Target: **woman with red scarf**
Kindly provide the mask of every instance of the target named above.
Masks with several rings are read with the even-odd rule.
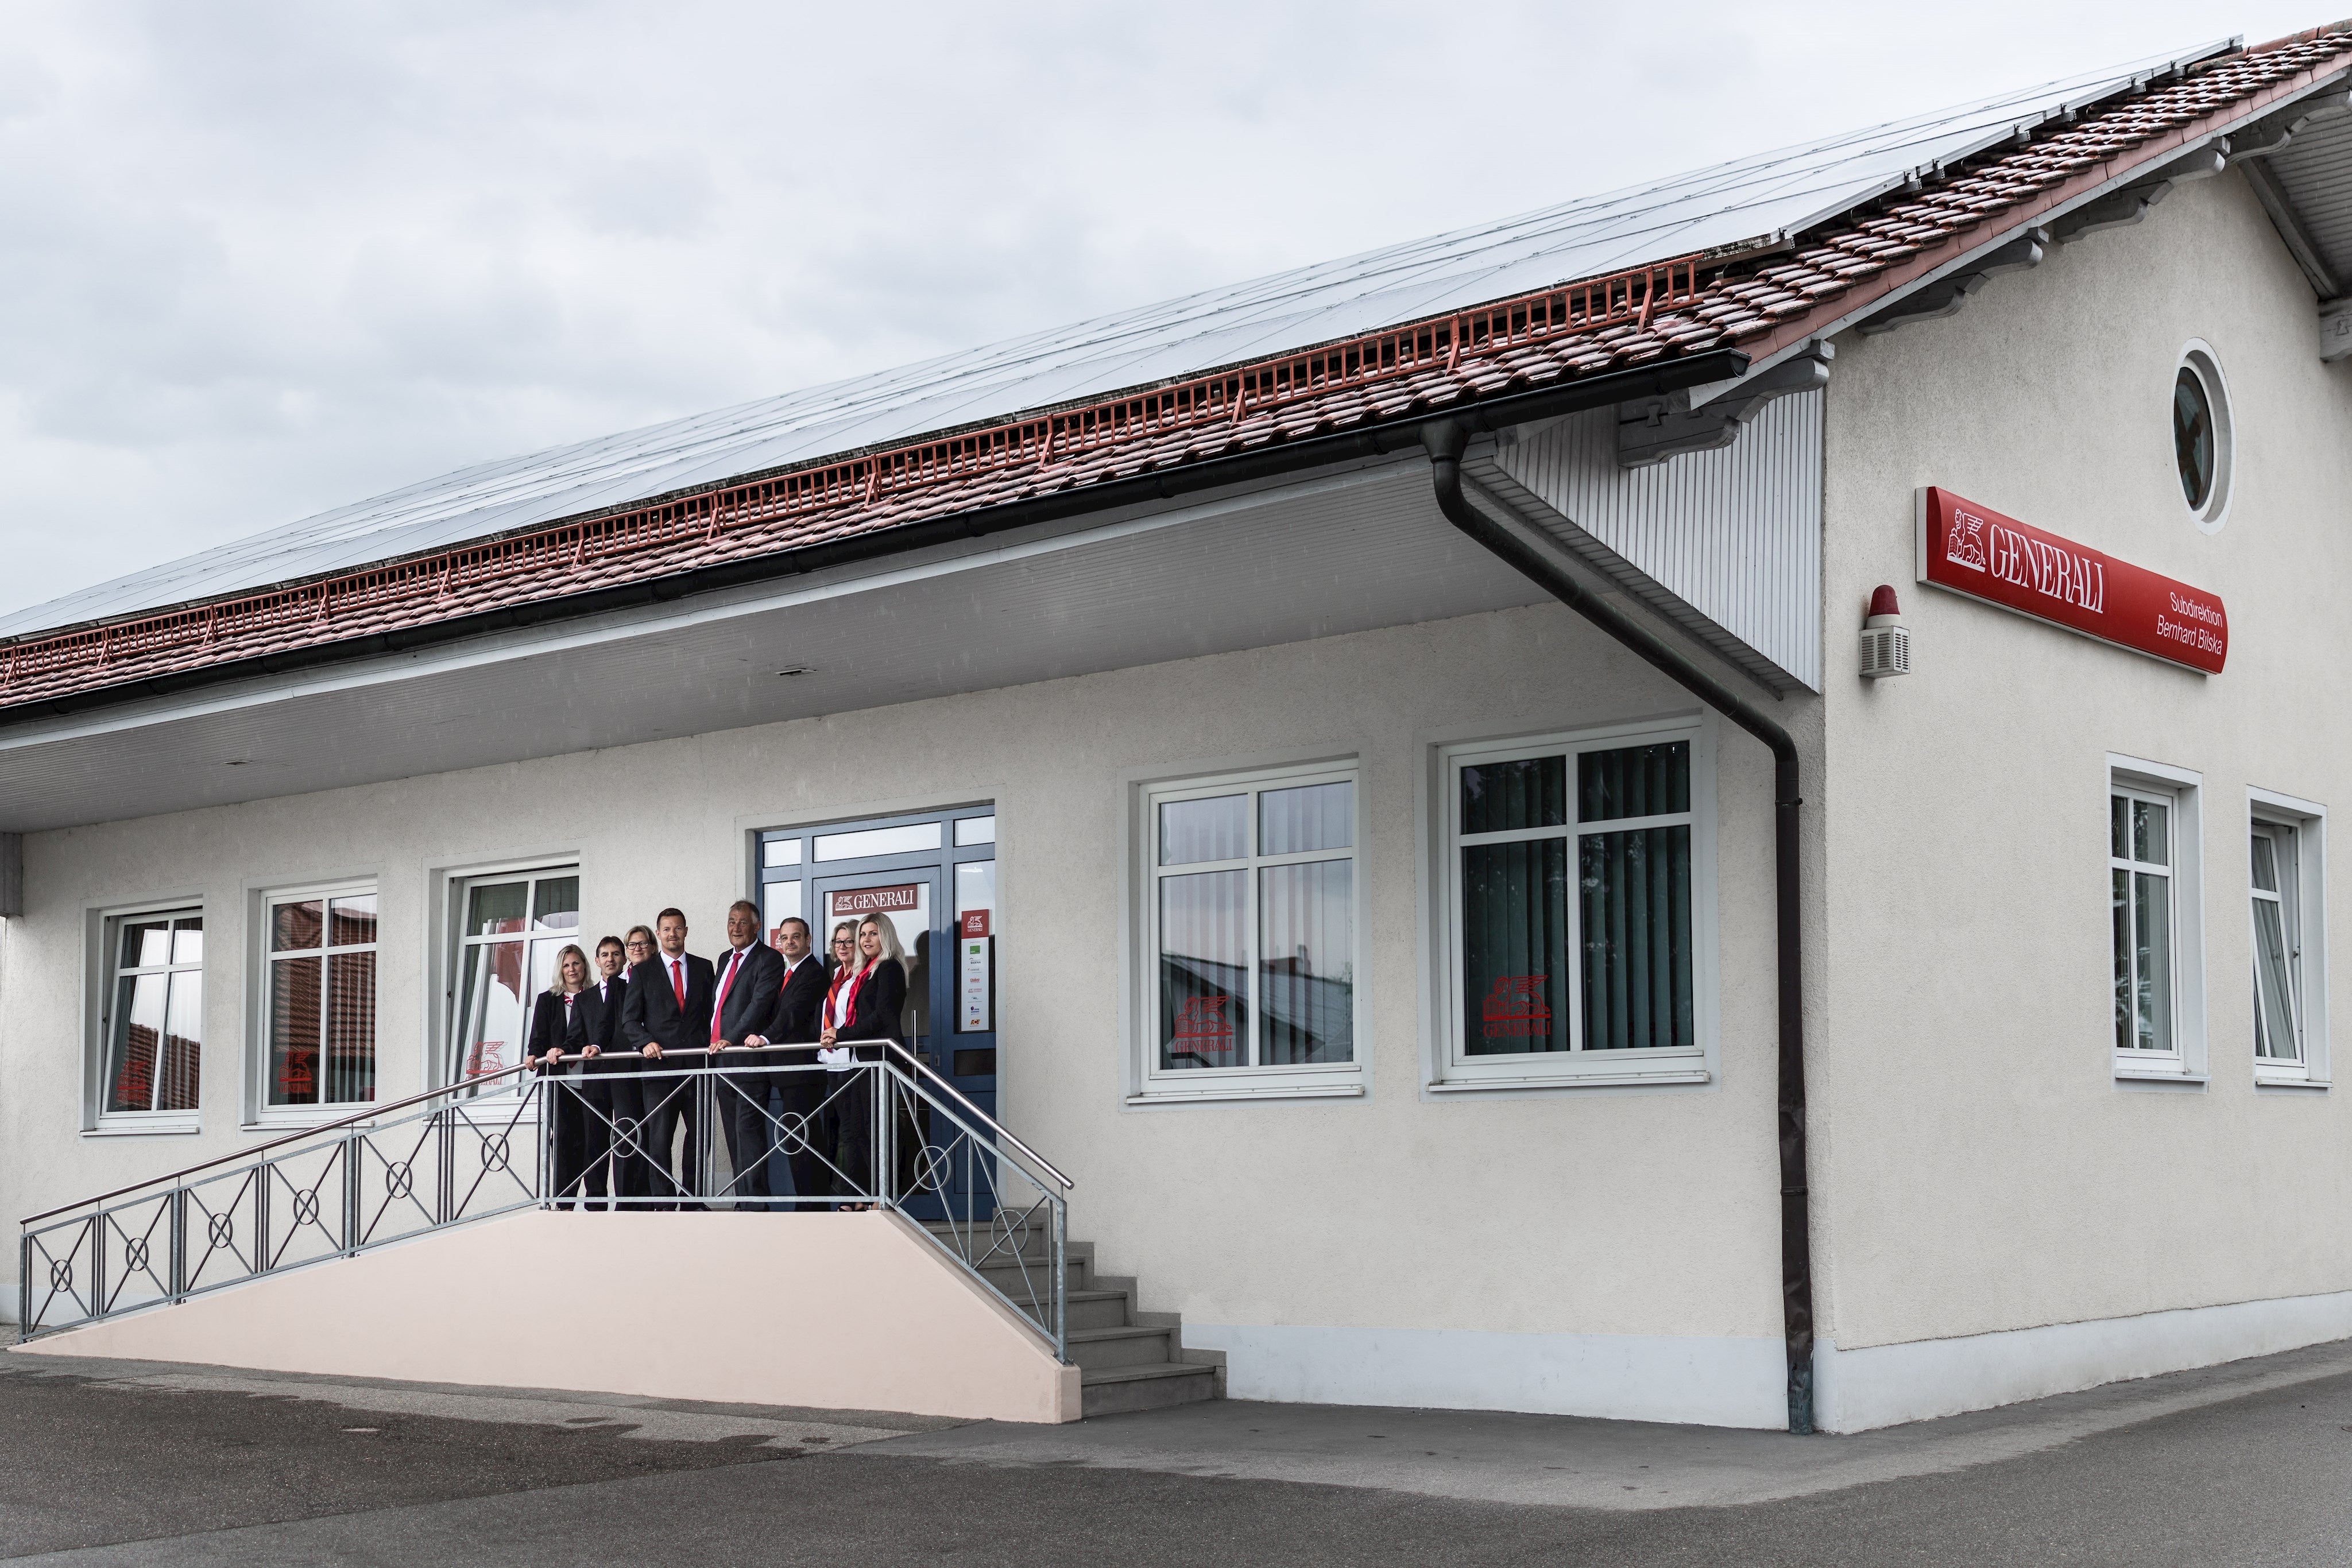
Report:
[[[838,1167],[850,1184],[852,1195],[877,1193],[873,1145],[872,1074],[856,1070],[858,1060],[879,1061],[881,1052],[870,1049],[861,1057],[856,1047],[840,1042],[891,1039],[898,1035],[907,990],[907,972],[902,949],[889,921],[870,915],[858,925],[856,958],[835,970],[824,1006],[819,1056],[829,1073],[851,1075],[825,1098],[825,1139],[836,1148]],[[862,1210],[875,1206],[856,1201],[841,1207]]]

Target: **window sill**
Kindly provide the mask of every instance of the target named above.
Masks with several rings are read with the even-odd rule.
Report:
[[[1570,1090],[1590,1087],[1704,1084],[1711,1082],[1712,1074],[1704,1068],[1663,1068],[1650,1071],[1622,1071],[1605,1072],[1560,1073],[1534,1076],[1443,1080],[1423,1085],[1430,1093],[1455,1093],[1539,1090]]]
[[[2139,1083],[2173,1084],[2201,1088],[2210,1081],[2206,1073],[2120,1062],[2112,1069],[2116,1081]]]
[[[372,1109],[365,1104],[328,1106],[315,1111],[299,1111],[275,1110],[240,1124],[240,1131],[250,1134],[278,1133],[313,1128],[357,1115],[369,1114]]]
[[[86,1138],[152,1135],[186,1135],[201,1134],[202,1129],[199,1116],[192,1113],[184,1116],[171,1115],[137,1118],[102,1118],[96,1126],[83,1129],[80,1135]]]
[[[2300,1074],[2266,1073],[2258,1070],[2254,1076],[2257,1088],[2326,1091],[2331,1085],[2330,1080]]]
[[[1184,1090],[1151,1090],[1126,1096],[1123,1103],[1129,1106],[1204,1103],[1361,1098],[1366,1087],[1360,1082],[1316,1085],[1292,1084],[1245,1085],[1231,1084]]]

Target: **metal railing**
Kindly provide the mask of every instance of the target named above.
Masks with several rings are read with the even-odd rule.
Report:
[[[806,1060],[806,1046],[668,1053],[658,1062],[630,1057],[628,1070],[541,1072],[528,1063],[379,1107],[24,1220],[20,1247],[20,1339],[57,1332],[527,1207],[826,1209],[874,1207],[901,1212],[933,1246],[1067,1357],[1066,1195],[1073,1182],[897,1041],[859,1042],[876,1059],[836,1069]],[[567,1134],[606,1147],[607,1190],[590,1194],[581,1170],[557,1189]],[[678,1160],[653,1165],[646,1138],[680,1124],[688,1128]],[[823,1192],[780,1192],[796,1166],[817,1176]],[[758,1155],[721,1168],[721,1150]]]

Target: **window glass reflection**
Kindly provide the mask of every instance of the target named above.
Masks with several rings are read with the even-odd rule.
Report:
[[[1345,781],[1263,791],[1260,798],[1260,854],[1277,855],[1349,847],[1352,843],[1352,785]]]
[[[467,931],[478,936],[521,932],[523,927],[529,883],[517,882],[478,886],[472,890]]]
[[[996,821],[993,815],[958,820],[954,825],[954,843],[956,847],[992,844],[996,839]]]
[[[323,902],[316,899],[276,904],[272,911],[272,947],[278,951],[314,949],[319,946],[323,925]]]
[[[1160,810],[1160,864],[1179,865],[1240,859],[1247,855],[1248,795],[1236,794],[1209,799],[1163,802]]]
[[[576,876],[543,877],[537,882],[534,896],[533,925],[537,929],[576,930],[579,925],[580,879]]]
[[[331,946],[337,946],[373,944],[376,939],[376,896],[373,894],[335,898],[331,903]]]
[[[1341,859],[1265,867],[1261,873],[1260,952],[1261,1065],[1292,1065],[1352,1061],[1353,988],[1352,861]]]
[[[1461,769],[1462,832],[1471,834],[1564,825],[1566,819],[1566,758],[1551,757],[1466,766]]]
[[[1160,878],[1160,1056],[1163,1071],[1247,1065],[1247,960],[1248,871],[1236,870]]]

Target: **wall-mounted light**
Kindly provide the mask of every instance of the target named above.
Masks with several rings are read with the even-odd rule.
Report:
[[[1881,585],[1874,590],[1861,638],[1861,675],[1867,680],[1910,674],[1910,637],[1907,630],[1900,624],[1896,592],[1890,585]]]

